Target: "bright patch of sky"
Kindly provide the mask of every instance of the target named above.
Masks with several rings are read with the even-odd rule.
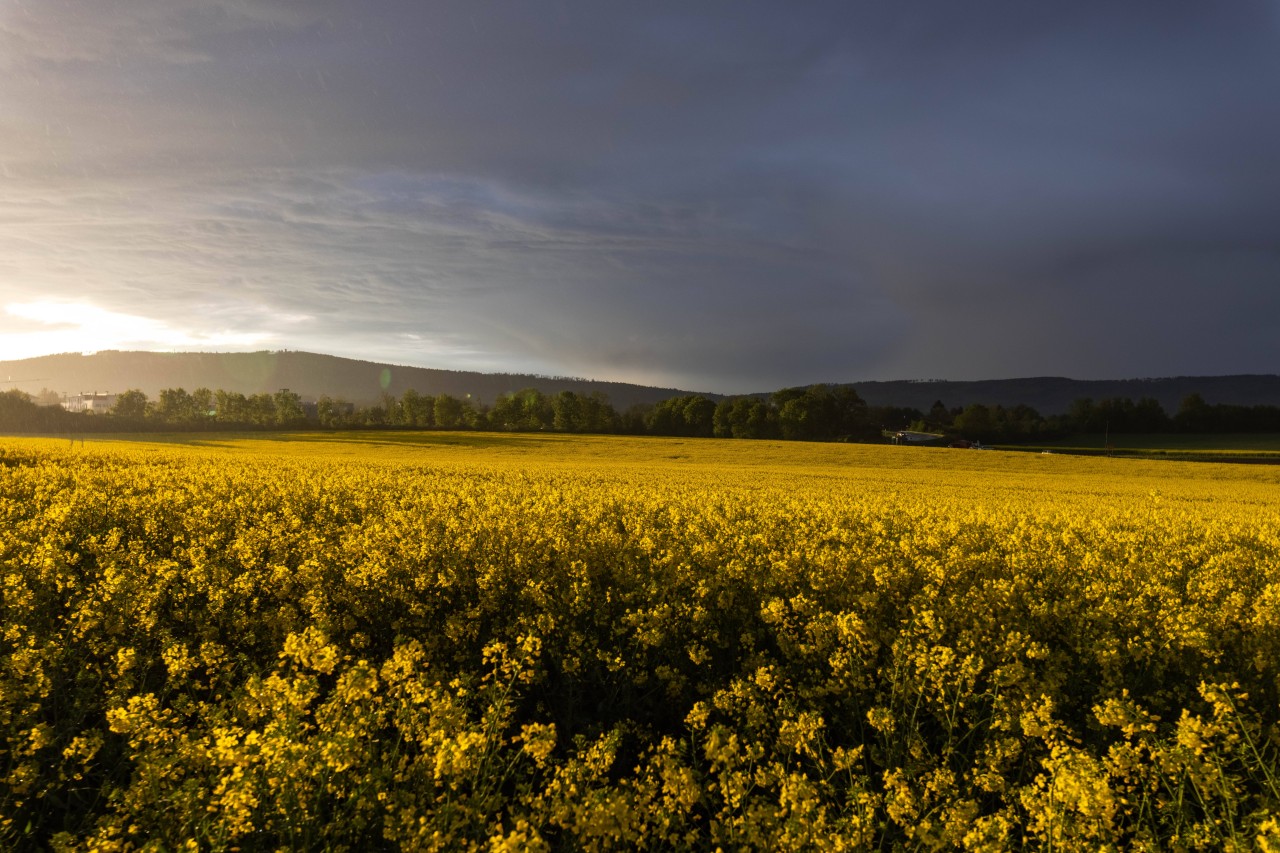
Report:
[[[230,331],[198,332],[189,328],[178,328],[151,318],[107,310],[86,302],[36,301],[4,305],[5,316],[0,319],[0,360],[24,359],[57,352],[95,352],[101,350],[184,350],[201,348],[231,350],[261,348],[272,342],[270,334]]]

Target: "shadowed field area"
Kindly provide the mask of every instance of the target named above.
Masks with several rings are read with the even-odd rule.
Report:
[[[1280,434],[1265,433],[1203,434],[1156,433],[1152,434],[1121,434],[1108,436],[1101,434],[1074,435],[1055,440],[1042,441],[1033,446],[1009,448],[1024,451],[1046,450],[1081,455],[1106,455],[1142,458],[1249,464],[1280,464]]]

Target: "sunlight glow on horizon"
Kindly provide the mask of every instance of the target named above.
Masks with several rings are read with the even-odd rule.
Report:
[[[87,302],[43,301],[7,303],[4,307],[4,316],[0,316],[0,360],[16,360],[69,352],[91,353],[106,350],[159,350],[179,348],[254,347],[271,340],[273,336],[262,332],[236,332],[224,330],[209,333],[177,328],[166,322],[147,317],[111,311]]]

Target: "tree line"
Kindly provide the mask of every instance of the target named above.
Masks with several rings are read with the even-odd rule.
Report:
[[[712,399],[702,395],[684,395],[618,412],[601,392],[582,394],[567,390],[552,395],[530,388],[499,396],[491,405],[448,394],[428,395],[410,389],[398,397],[385,393],[377,403],[361,405],[324,395],[312,404],[289,390],[248,395],[223,390],[170,388],[153,399],[135,389],[121,393],[106,416],[69,412],[15,390],[0,393],[0,429],[11,432],[63,433],[171,430],[334,429],[394,428],[529,431],[825,441],[879,441],[886,432],[908,429],[993,443],[1025,443],[1077,433],[1165,433],[1280,432],[1280,406],[1209,404],[1198,394],[1189,395],[1171,416],[1152,398],[1079,399],[1064,414],[1044,417],[1031,407],[976,404],[951,409],[938,400],[926,413],[913,408],[870,406],[850,387],[819,384],[781,389],[770,394]]]
[[[1153,398],[1132,399],[1123,397],[1100,399],[1083,398],[1075,400],[1064,414],[1044,417],[1030,407],[1021,404],[1010,408],[977,404],[949,409],[939,401],[926,413],[912,422],[910,429],[974,438],[987,443],[1029,443],[1042,438],[1053,438],[1076,434],[1143,434],[1176,433],[1192,434],[1280,432],[1280,406],[1258,405],[1209,404],[1197,393],[1185,397],[1172,416]]]
[[[635,405],[619,413],[602,393],[579,394],[568,390],[549,395],[532,387],[499,396],[491,405],[448,394],[428,395],[410,389],[398,398],[387,393],[375,404],[356,405],[342,399],[323,396],[310,405],[290,391],[247,396],[222,391],[167,389],[153,402],[136,389],[119,396],[109,416],[143,427],[158,425],[170,428],[315,427],[338,429],[382,428],[467,429],[521,432],[617,433],[699,437],[775,438],[805,440],[872,440],[879,436],[886,420],[903,422],[920,413],[907,409],[869,407],[851,387],[816,385],[783,389],[767,396],[729,398],[717,401],[702,395],[676,396],[651,405]]]

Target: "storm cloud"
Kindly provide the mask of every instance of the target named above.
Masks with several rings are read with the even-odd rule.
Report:
[[[123,317],[156,348],[291,348],[435,367],[578,375],[731,392],[818,381],[1066,375],[1081,378],[1280,371],[1280,167],[1280,7],[1273,2],[1203,3],[538,3],[297,0],[42,0],[0,6],[0,359],[34,354],[68,339],[36,304],[98,310],[99,326]]]

